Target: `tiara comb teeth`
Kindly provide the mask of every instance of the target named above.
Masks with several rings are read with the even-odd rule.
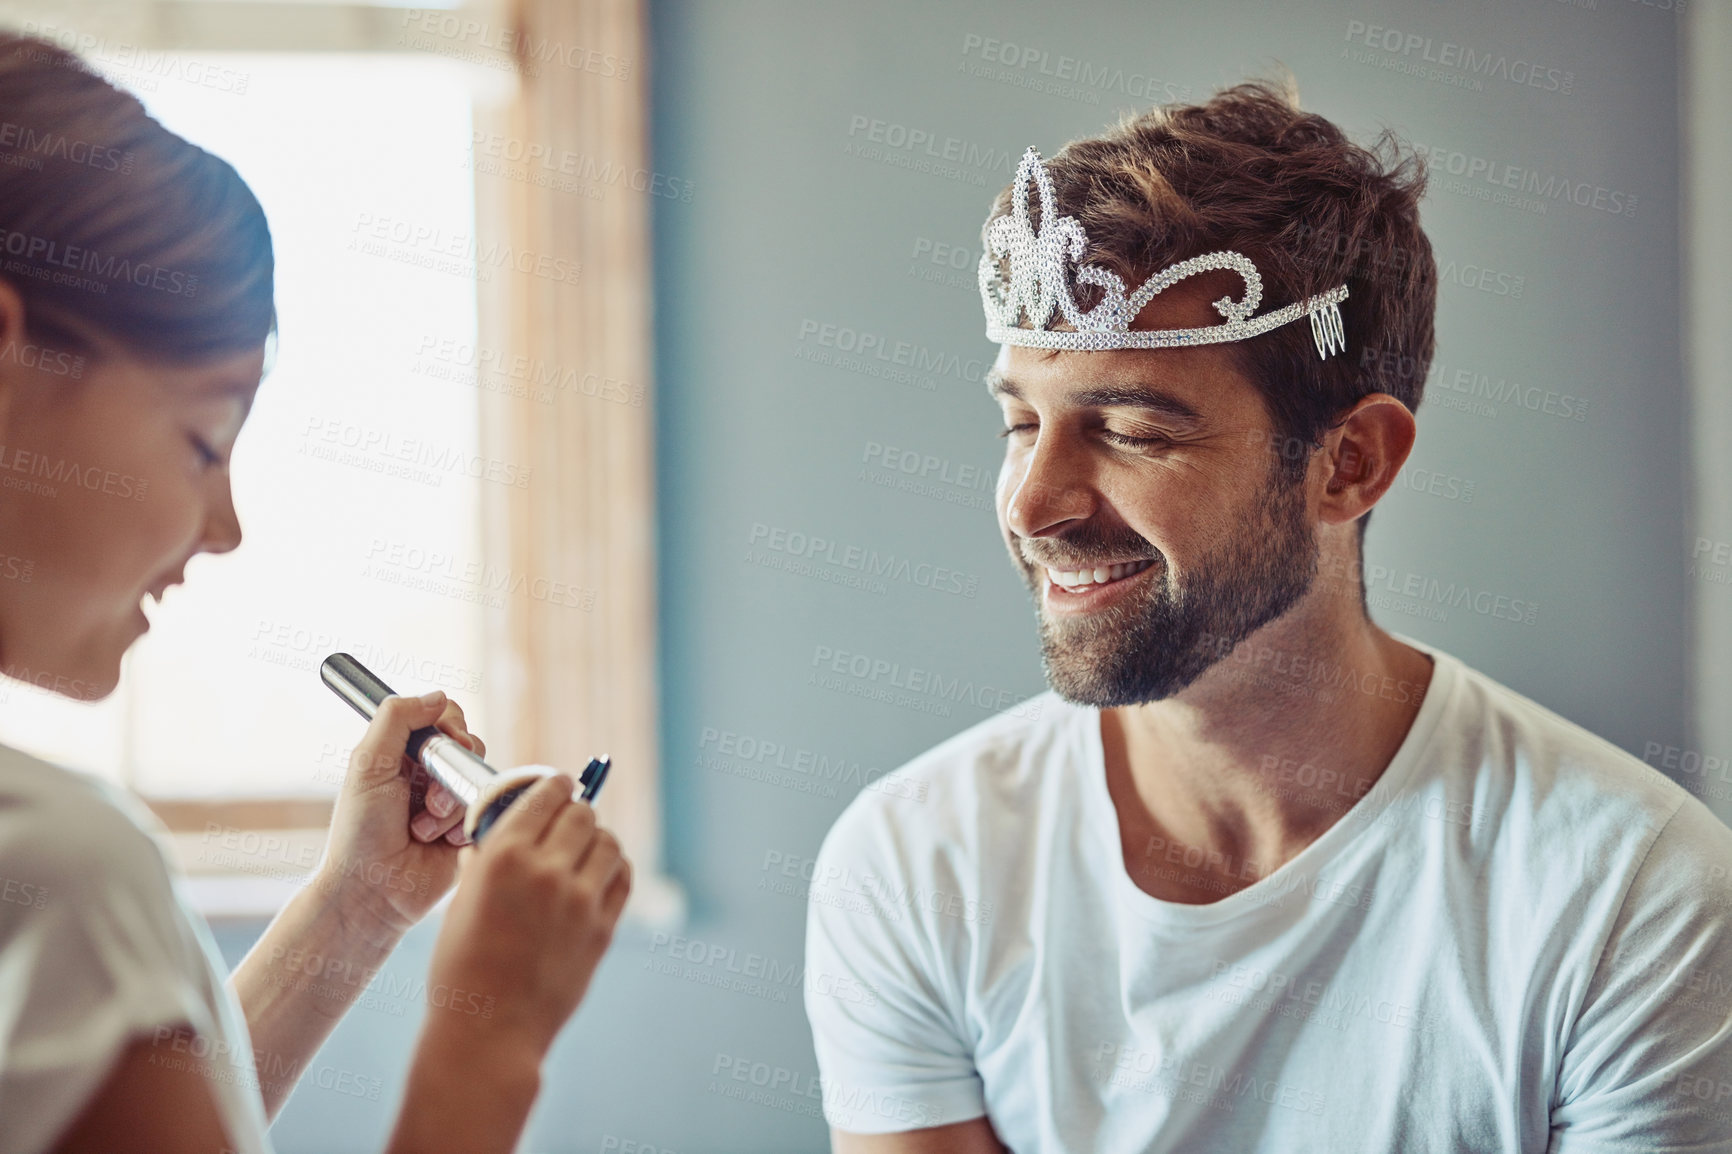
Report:
[[[1253,315],[1262,298],[1262,279],[1251,259],[1235,251],[1218,251],[1180,261],[1154,274],[1128,297],[1123,280],[1109,268],[1081,263],[1088,246],[1085,230],[1074,217],[1059,215],[1051,180],[1038,151],[1030,145],[1017,167],[1010,212],[991,221],[977,272],[989,339],[1000,344],[1078,351],[1160,348],[1239,341],[1308,316],[1320,359],[1345,350],[1346,340],[1339,304],[1349,294],[1345,284],[1257,317]],[[1131,323],[1154,297],[1180,280],[1215,269],[1235,272],[1243,279],[1244,295],[1236,301],[1229,295],[1212,303],[1225,323],[1184,329],[1131,330]],[[1102,288],[1102,300],[1087,311],[1080,309],[1070,293],[1073,281]],[[1028,190],[1032,182],[1040,202],[1040,229],[1031,224]],[[1055,312],[1071,329],[1052,330]],[[1000,263],[1008,258],[1009,280],[1001,274]]]

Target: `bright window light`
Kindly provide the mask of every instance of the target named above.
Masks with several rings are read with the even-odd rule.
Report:
[[[479,693],[482,625],[488,593],[464,575],[480,565],[479,486],[510,480],[477,459],[476,306],[470,247],[475,230],[470,148],[471,90],[453,64],[435,58],[357,54],[204,54],[201,61],[248,77],[240,96],[164,79],[139,95],[166,126],[233,163],[261,200],[271,225],[277,262],[278,352],[237,446],[231,477],[245,540],[233,554],[195,558],[185,586],[170,591],[146,636],[129,652],[120,688],[105,703],[77,704],[10,682],[0,691],[0,739],[59,763],[113,777],[150,796],[277,796],[331,793],[363,723],[319,683],[316,667],[330,651],[348,650],[404,693],[441,687],[462,703],[474,730],[486,734]]]

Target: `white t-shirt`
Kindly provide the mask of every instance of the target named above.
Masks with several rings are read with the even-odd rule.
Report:
[[[51,1149],[104,1082],[129,1040],[153,1040],[164,1065],[206,1073],[229,1138],[240,1154],[269,1154],[264,1114],[242,1011],[223,980],[224,965],[204,922],[184,900],[177,877],[150,831],[163,828],[140,802],[116,788],[0,745],[0,1154],[33,1154]],[[174,1036],[167,1028],[184,1021],[197,1033],[196,1041]]]
[[[1437,650],[1411,642],[1436,661],[1417,719],[1378,784],[1292,862],[1208,905],[1163,902],[1138,889],[1127,870],[1104,768],[1098,713],[1048,694],[946,741],[851,803],[821,846],[810,890],[805,986],[828,1122],[845,1132],[893,1132],[987,1117],[1012,1152],[1297,1151],[1692,1151],[1732,1151],[1732,832],[1684,790],[1638,760]]]

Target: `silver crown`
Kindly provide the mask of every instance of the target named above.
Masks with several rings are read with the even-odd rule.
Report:
[[[1080,262],[1088,247],[1083,227],[1074,217],[1058,215],[1050,177],[1037,150],[1030,145],[1019,163],[1012,191],[1012,211],[992,221],[978,271],[988,339],[1001,344],[1079,351],[1156,348],[1240,341],[1309,315],[1319,357],[1346,350],[1339,302],[1349,295],[1345,284],[1258,317],[1251,317],[1262,298],[1262,280],[1252,260],[1235,251],[1219,251],[1180,261],[1155,274],[1127,298],[1123,280],[1111,270]],[[1214,268],[1238,272],[1246,286],[1243,300],[1226,297],[1212,303],[1227,320],[1221,325],[1183,329],[1131,330],[1130,323],[1155,296],[1183,279]],[[1084,313],[1071,296],[1066,268],[1075,263],[1074,281],[1101,287],[1104,299]],[[1029,216],[1028,186],[1032,179],[1039,195],[1041,227],[1037,234]],[[1056,310],[1074,331],[1048,329]],[[1010,268],[1008,284],[1000,272],[1000,262],[1008,256]],[[1020,325],[1024,315],[1032,327]]]

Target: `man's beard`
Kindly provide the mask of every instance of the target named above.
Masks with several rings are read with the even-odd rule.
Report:
[[[1304,488],[1272,477],[1244,525],[1191,569],[1182,587],[1176,587],[1165,558],[1145,538],[1131,530],[1102,531],[1086,528],[1059,538],[1024,539],[1021,546],[1038,556],[1048,542],[1062,549],[1069,568],[1136,558],[1154,558],[1149,575],[1130,601],[1084,616],[1054,621],[1041,609],[1047,579],[1044,566],[1030,566],[1025,555],[1018,563],[1035,594],[1046,677],[1053,690],[1069,702],[1105,709],[1166,699],[1186,688],[1254,631],[1285,613],[1310,589],[1318,568],[1316,539],[1305,513]]]

